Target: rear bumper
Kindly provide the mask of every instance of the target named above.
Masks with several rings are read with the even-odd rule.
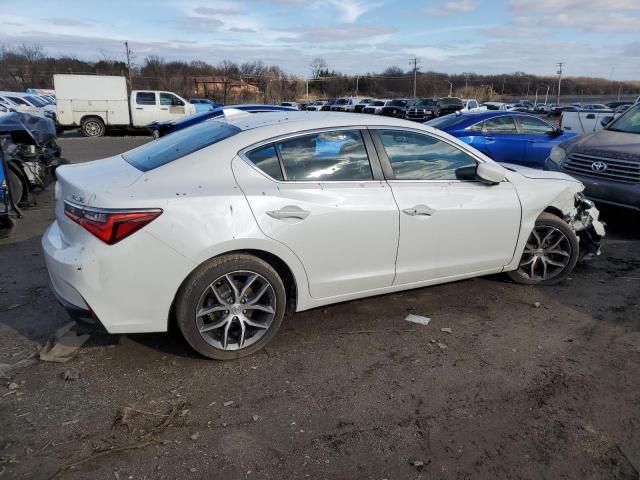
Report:
[[[180,284],[195,267],[193,263],[143,230],[125,239],[117,245],[108,246],[88,233],[83,238],[72,245],[66,243],[56,221],[47,230],[42,239],[42,245],[53,292],[72,318],[95,325],[97,318],[108,333],[137,333],[166,331],[171,305]]]
[[[544,166],[544,170],[564,172],[568,174],[583,183],[585,187],[584,193],[587,197],[595,202],[608,205],[640,211],[640,184],[622,183],[590,176],[577,174],[573,172],[566,172],[553,162],[547,159]]]

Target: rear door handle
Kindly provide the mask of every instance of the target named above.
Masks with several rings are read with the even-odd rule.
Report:
[[[143,107],[136,107],[136,110],[143,110]]]
[[[160,109],[162,110],[168,110],[168,108],[166,107],[162,108]]]
[[[410,208],[403,209],[403,213],[412,216],[430,216],[434,214],[435,210],[425,205],[420,204]]]
[[[267,215],[275,219],[282,220],[286,219],[291,218],[302,220],[307,218],[311,212],[303,210],[298,207],[292,206],[287,206],[279,210],[269,211],[266,212]]]
[[[495,137],[487,136],[483,137],[486,139],[484,140],[490,141],[494,141],[495,139]]]

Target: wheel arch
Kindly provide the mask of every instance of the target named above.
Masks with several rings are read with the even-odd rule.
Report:
[[[196,265],[192,269],[183,279],[176,290],[171,303],[167,326],[169,330],[175,323],[175,307],[178,294],[185,283],[202,265],[212,260],[226,255],[241,254],[245,254],[252,255],[266,262],[274,268],[284,283],[287,296],[287,314],[291,314],[296,311],[300,303],[305,303],[304,296],[306,293],[303,282],[307,282],[306,275],[302,278],[294,273],[295,269],[279,255],[265,249],[264,248],[250,247],[223,251],[201,261]]]
[[[102,123],[106,125],[106,119],[102,117],[99,113],[91,112],[93,113],[86,114],[81,117],[79,122],[81,126],[83,122],[87,120],[95,118],[95,119],[99,119]]]

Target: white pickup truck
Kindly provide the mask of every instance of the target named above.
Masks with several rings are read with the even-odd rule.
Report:
[[[129,98],[125,77],[116,76],[55,74],[54,79],[58,124],[62,127],[80,127],[83,134],[88,137],[104,136],[107,127],[132,128],[144,128],[153,122],[170,121],[196,113],[195,106],[173,92],[146,90],[133,90]]]
[[[562,112],[559,125],[563,130],[581,135],[591,133],[601,129],[612,120],[620,115],[620,113],[615,113],[609,109],[604,109],[600,110],[586,110],[568,111]]]

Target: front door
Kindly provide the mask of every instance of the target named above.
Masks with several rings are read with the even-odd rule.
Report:
[[[525,156],[525,165],[537,168],[543,168],[545,162],[549,154],[552,147],[564,141],[567,137],[555,134],[556,128],[543,120],[532,116],[518,115],[516,118],[519,124],[523,137],[526,141],[525,146],[526,151]]]
[[[367,131],[352,128],[304,134],[270,142],[241,153],[232,163],[234,173],[250,205],[259,227],[265,235],[286,245],[301,261],[307,273],[311,296],[318,299],[378,289],[392,285],[395,272],[395,262],[399,232],[399,214],[390,186],[383,180],[381,170]]]
[[[520,225],[520,204],[514,187],[506,181],[492,187],[475,180],[477,161],[470,153],[446,140],[420,132],[397,129],[380,129],[374,131],[377,136],[376,143],[392,189],[400,211],[400,233],[395,284],[406,284],[491,271],[508,264],[513,256]]]
[[[160,103],[159,114],[159,121],[171,121],[176,120],[185,116],[187,112],[185,102],[172,93],[168,92],[159,92],[159,99]]]

